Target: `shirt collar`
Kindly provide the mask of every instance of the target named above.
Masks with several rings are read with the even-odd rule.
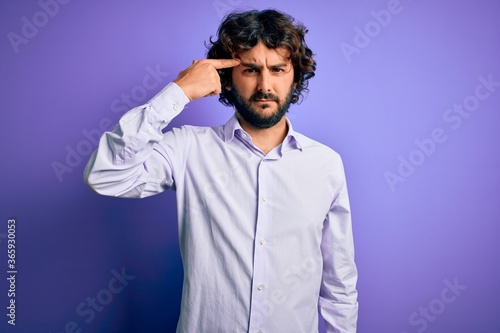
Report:
[[[287,117],[286,120],[288,127],[288,132],[281,145],[280,149],[282,153],[286,151],[297,149],[302,151],[301,139],[297,132],[294,131],[290,121]],[[224,142],[231,142],[234,138],[236,133],[244,134],[249,135],[242,128],[239,122],[235,113],[227,122],[224,126]]]

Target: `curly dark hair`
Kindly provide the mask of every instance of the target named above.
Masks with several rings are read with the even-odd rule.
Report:
[[[287,50],[294,69],[294,80],[296,86],[292,94],[291,103],[297,103],[302,96],[302,92],[307,92],[308,80],[315,75],[316,64],[311,50],[307,47],[304,37],[308,31],[304,25],[300,23],[294,24],[294,18],[284,13],[271,9],[260,11],[254,10],[243,12],[234,12],[227,15],[222,22],[217,32],[217,40],[213,41],[211,36],[207,45],[207,59],[233,59],[241,52],[252,49],[260,40],[270,49],[283,48]],[[222,90],[219,97],[219,101],[226,106],[234,106],[232,93],[226,87],[232,85],[232,68],[218,70],[221,80]]]

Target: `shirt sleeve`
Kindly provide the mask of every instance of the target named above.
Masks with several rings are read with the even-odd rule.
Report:
[[[119,122],[111,132],[105,132],[100,139],[98,147],[91,156],[84,172],[84,180],[89,187],[100,194],[111,196],[140,198],[150,196],[163,191],[168,188],[174,188],[173,166],[175,163],[172,158],[175,147],[182,147],[185,134],[182,129],[176,129],[163,134],[162,130],[169,124],[172,119],[180,113],[189,101],[179,86],[171,82],[146,104],[134,108],[123,115]]]
[[[323,258],[323,274],[319,300],[319,309],[322,316],[325,320],[325,325],[327,333],[355,333],[357,324],[358,308],[356,284],[357,280],[357,269],[354,260],[354,249],[352,229],[350,208],[345,178],[341,160],[340,162],[341,178],[339,189],[324,223],[321,247]]]

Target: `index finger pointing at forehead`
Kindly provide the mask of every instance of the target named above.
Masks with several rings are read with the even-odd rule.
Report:
[[[207,62],[212,64],[217,69],[227,68],[236,66],[240,64],[240,61],[236,59],[206,59]]]

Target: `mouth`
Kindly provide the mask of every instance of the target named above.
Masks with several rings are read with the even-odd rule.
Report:
[[[275,100],[269,99],[254,99],[254,102],[261,103],[277,102]]]

